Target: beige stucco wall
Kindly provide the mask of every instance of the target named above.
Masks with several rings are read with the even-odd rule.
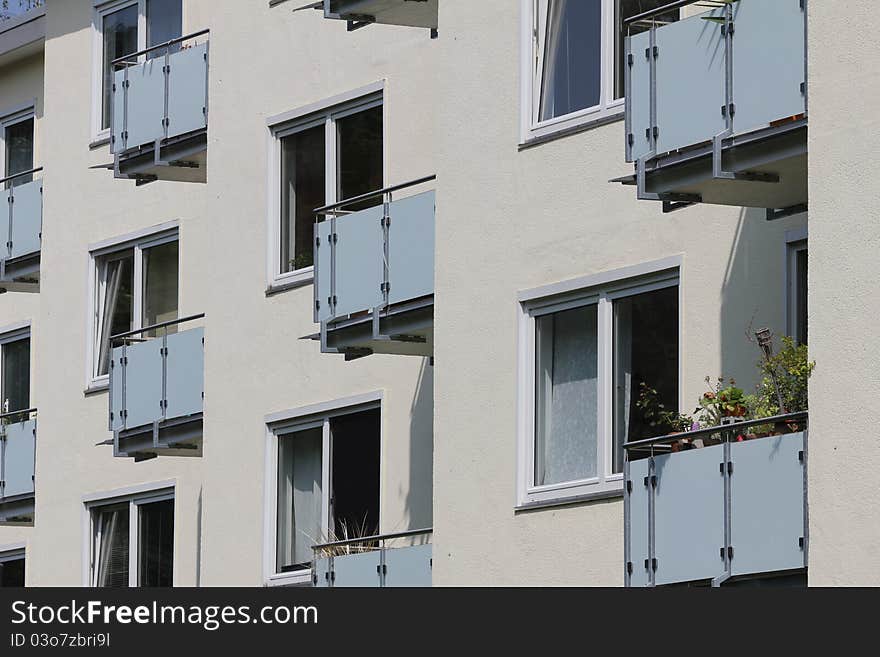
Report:
[[[211,28],[210,118],[207,185],[161,182],[138,187],[94,166],[111,162],[108,146],[89,148],[92,62],[92,0],[48,0],[46,49],[46,117],[41,126],[46,179],[42,283],[38,307],[17,309],[0,295],[0,315],[36,314],[34,373],[40,406],[35,527],[27,532],[29,585],[80,585],[83,576],[83,496],[151,482],[176,481],[175,585],[262,585],[266,414],[374,391],[383,392],[381,522],[386,531],[431,525],[432,369],[423,359],[375,356],[346,364],[340,356],[320,355],[318,343],[300,338],[313,332],[311,285],[266,297],[268,149],[267,117],[386,79],[387,181],[398,182],[433,172],[432,79],[424,74],[438,48],[425,32],[370,30],[347,34],[344,23],[324,20],[318,11],[292,13],[290,6],[270,10],[265,3],[186,1],[184,32]],[[180,313],[206,313],[204,456],[200,458],[160,458],[138,463],[112,456],[111,447],[94,445],[112,436],[107,430],[107,393],[85,394],[89,244],[172,220],[180,221]],[[0,545],[17,539],[21,531],[0,527]]]
[[[691,411],[704,388],[704,376],[730,375],[747,388],[753,385],[758,352],[745,336],[751,325],[784,332],[784,271],[785,231],[806,222],[802,216],[768,224],[761,211],[701,205],[663,216],[659,203],[636,201],[634,189],[606,182],[633,170],[624,161],[623,121],[518,151],[520,98],[520,3],[445,0],[440,7],[441,42],[439,84],[438,202],[435,337],[435,584],[620,585],[623,581],[623,508],[621,499],[522,513],[515,513],[517,292],[535,287],[672,256],[681,256],[682,411]]]
[[[880,99],[880,75],[870,63],[874,37],[880,24],[873,1],[859,0],[848,3],[845,12],[836,11],[832,2],[809,3],[810,51],[810,268],[809,272],[810,316],[810,352],[817,365],[810,387],[810,451],[809,455],[810,549],[809,580],[814,585],[880,585],[880,561],[875,548],[880,540],[878,477],[880,454],[876,448],[873,407],[880,387],[877,350],[874,339],[880,292],[875,275],[880,239],[880,223],[874,193],[880,181],[875,163],[880,147],[880,117],[871,109]]]

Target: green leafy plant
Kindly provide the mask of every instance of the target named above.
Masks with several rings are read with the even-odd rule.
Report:
[[[808,359],[808,350],[806,345],[798,344],[792,337],[782,336],[782,347],[778,353],[772,354],[772,347],[758,365],[761,375],[752,404],[755,419],[776,415],[804,411],[808,410],[808,381],[815,367],[815,362]]]
[[[661,401],[657,390],[649,386],[641,381],[639,398],[636,402],[636,406],[645,422],[660,435],[685,432],[691,429],[693,422],[692,418],[675,410],[668,410]]]
[[[725,418],[734,417],[738,418],[747,416],[748,412],[744,391],[736,386],[736,382],[732,378],[728,381],[723,377],[718,377],[713,384],[711,378],[707,376],[704,380],[709,388],[699,399],[698,406],[694,412],[699,414],[698,419],[701,426],[709,427],[721,425]]]

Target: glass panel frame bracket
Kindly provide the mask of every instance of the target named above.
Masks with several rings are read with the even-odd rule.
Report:
[[[200,326],[177,332],[168,332],[183,323],[204,319],[204,313],[148,326],[111,337],[111,357],[109,370],[108,429],[113,435],[112,439],[97,444],[112,444],[116,457],[132,457],[137,461],[153,458],[161,454],[179,456],[201,456],[204,397],[204,328]],[[149,332],[162,334],[144,337]]]
[[[207,132],[209,113],[209,30],[204,29],[116,59],[111,62],[113,70],[112,97],[110,105],[110,145],[114,160],[111,166],[116,178],[134,180],[137,186],[160,180],[174,180],[184,182],[206,182]]]

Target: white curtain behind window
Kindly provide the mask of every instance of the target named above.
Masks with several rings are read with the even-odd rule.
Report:
[[[598,358],[597,343],[598,321],[597,307],[593,305],[537,318],[537,330],[535,484],[539,486],[591,478],[597,476],[597,392]]]
[[[97,571],[95,584],[99,587],[128,587],[129,567],[129,509],[126,508],[100,512],[98,516],[100,542],[98,548]]]
[[[119,297],[120,288],[122,279],[123,260],[113,260],[105,263],[104,268],[104,282],[99,293],[98,306],[101,310],[98,316],[98,325],[97,329],[98,341],[98,358],[97,375],[107,374],[109,368],[110,348],[110,340],[114,315]]]
[[[297,566],[305,566],[312,562],[312,546],[326,539],[321,524],[322,490],[322,456],[323,434],[322,428],[316,428],[279,436],[279,460],[277,538],[277,568],[279,572],[293,569]]]

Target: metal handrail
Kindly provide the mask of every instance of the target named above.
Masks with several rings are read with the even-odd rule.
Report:
[[[9,417],[15,417],[23,415],[29,415],[37,413],[37,407],[32,408],[24,409],[0,413],[0,421]]]
[[[312,546],[312,550],[327,549],[325,548],[339,547],[361,543],[376,541],[385,541],[400,538],[429,534],[433,533],[433,528],[411,530],[388,534],[382,534],[366,537],[362,537],[337,541],[321,544],[316,544]]]
[[[436,180],[436,174],[427,176],[403,183],[398,184],[363,194],[328,205],[317,208],[313,212],[318,215],[329,214],[333,210],[365,200],[410,187]]]
[[[672,10],[678,9],[701,2],[707,2],[707,0],[678,0],[676,1],[641,13],[628,18],[623,21],[624,25],[628,27],[637,22],[649,19]],[[716,4],[706,5],[715,8],[722,7],[725,3],[719,2]]]
[[[175,44],[190,40],[209,33],[211,29],[203,29],[203,30],[179,37],[167,41],[136,52],[126,54],[111,61],[111,66],[116,66],[123,63],[135,64],[138,62],[127,62],[126,60],[133,57],[137,58],[148,53],[170,47]]]
[[[7,176],[0,179],[0,184],[3,184],[14,179],[25,176],[30,175],[43,171],[43,167],[41,166],[32,169]]]
[[[109,340],[112,342],[116,340],[135,335],[148,331],[179,324],[186,322],[204,318],[206,314],[202,313],[201,314],[193,315],[173,320],[163,322],[122,333],[110,336]]]
[[[725,432],[735,432],[740,429],[767,424],[772,424],[780,422],[808,419],[808,411],[802,411],[763,418],[704,428],[676,434],[669,434],[663,436],[627,442],[623,446],[624,450],[628,450],[641,448],[682,439],[710,435]]]

